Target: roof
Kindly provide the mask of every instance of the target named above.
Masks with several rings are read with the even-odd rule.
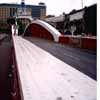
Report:
[[[69,15],[77,13],[82,11],[86,9],[86,8],[90,8],[96,6],[97,6],[97,4],[93,4],[93,5],[86,7],[83,8],[78,10],[74,9],[67,15]]]
[[[0,3],[0,7],[5,6],[12,7],[10,6],[15,7],[21,7],[21,4],[14,4],[4,3]],[[45,6],[41,5],[25,5],[25,7],[47,7],[44,5]]]
[[[50,22],[60,22],[64,21],[64,16],[62,15],[57,17],[46,18],[45,21]]]

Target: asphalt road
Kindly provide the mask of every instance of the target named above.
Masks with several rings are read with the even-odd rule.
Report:
[[[95,80],[96,80],[97,75],[95,74],[97,73],[96,70],[96,54],[90,51],[86,51],[78,48],[75,48],[64,45],[59,44],[51,41],[38,38],[26,37],[24,38],[30,41],[39,47],[45,50],[61,60],[75,68],[83,73],[87,75]]]

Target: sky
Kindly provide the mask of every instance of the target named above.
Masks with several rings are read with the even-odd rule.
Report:
[[[47,15],[53,15],[58,16],[62,14],[63,12],[68,13],[74,9],[81,9],[82,7],[82,1],[83,1],[83,6],[89,6],[95,4],[97,1],[96,0],[25,0],[25,3],[28,4],[38,5],[39,2],[44,2],[46,4],[47,8]],[[0,3],[19,3],[22,1],[20,0],[0,0]]]

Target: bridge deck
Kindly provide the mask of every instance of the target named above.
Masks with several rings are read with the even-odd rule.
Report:
[[[73,68],[67,64],[58,59],[49,53],[40,48],[28,41],[22,38],[17,36],[13,36],[15,52],[16,54],[16,59],[18,67],[19,74],[21,82],[22,89],[24,100],[96,100],[96,81],[95,81],[84,74]]]

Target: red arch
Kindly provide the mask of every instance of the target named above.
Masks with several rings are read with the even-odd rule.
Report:
[[[43,27],[41,25],[34,23],[33,23],[29,25],[24,34],[24,36],[27,36],[38,37],[50,40],[54,40],[54,39],[51,33]]]

